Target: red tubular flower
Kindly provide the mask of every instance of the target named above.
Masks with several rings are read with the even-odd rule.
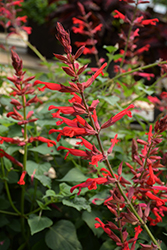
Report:
[[[153,165],[149,164],[149,179],[147,180],[147,184],[151,186],[154,184],[155,184],[154,172],[153,171],[152,166]]]
[[[71,194],[74,190],[74,189],[79,188],[79,192],[76,194],[79,195],[80,193],[82,188],[86,187],[90,190],[95,189],[97,189],[97,183],[98,185],[100,184],[104,184],[108,182],[107,178],[101,177],[99,178],[88,178],[86,181],[86,182],[79,184],[76,185],[71,188],[70,190]]]
[[[160,21],[156,18],[152,19],[143,20],[141,23],[143,25],[155,25],[157,24],[155,23]]]
[[[109,155],[112,151],[115,144],[118,143],[119,139],[118,141],[117,138],[118,134],[116,134],[114,138],[115,139],[111,139],[112,144],[110,148],[109,148],[107,152]]]
[[[89,164],[93,165],[97,165],[95,166],[98,167],[98,162],[102,161],[102,160],[106,158],[101,154],[96,154],[98,155],[93,155],[90,162],[89,163]]]
[[[124,22],[130,23],[130,20],[124,15],[117,10],[113,10],[115,11],[113,12],[117,14],[113,16],[115,17],[113,18],[119,18],[123,20],[124,20]]]
[[[69,154],[69,153],[75,156],[87,157],[87,153],[85,151],[77,149],[71,149],[63,146],[59,146],[57,149],[57,151],[64,149],[68,150],[67,154],[66,152],[65,160]]]
[[[23,167],[23,164],[16,160],[15,158],[8,154],[2,149],[0,149],[0,157],[6,157],[7,158],[12,162],[20,167]]]
[[[47,143],[48,148],[49,147],[53,147],[53,145],[56,145],[56,142],[52,140],[39,136],[35,137],[30,137],[28,141],[30,143],[32,143],[34,141],[40,141],[46,143]]]
[[[125,115],[129,115],[127,116],[132,117],[131,111],[129,111],[130,108],[134,108],[134,105],[132,104],[130,105],[122,111],[117,114],[109,119],[108,121],[101,126],[101,129],[106,128],[112,125],[119,120]]]
[[[25,142],[19,139],[15,139],[7,137],[1,137],[0,135],[0,144],[2,144],[5,140],[5,142],[9,142],[13,144],[16,144],[20,146],[24,146],[25,144]]]
[[[103,71],[102,71],[107,65],[106,61],[97,71],[92,77],[87,80],[87,82],[83,83],[84,87],[84,89],[90,86],[93,82],[99,75],[99,74],[103,74]]]
[[[20,179],[17,183],[20,185],[25,185],[24,176],[25,178],[26,172],[27,171],[23,171],[21,175]]]
[[[95,228],[97,228],[101,227],[103,229],[105,233],[107,233],[109,237],[113,240],[118,243],[121,243],[121,240],[117,237],[119,236],[117,236],[111,231],[109,227],[108,227],[97,217],[94,219],[99,222],[95,224]]]

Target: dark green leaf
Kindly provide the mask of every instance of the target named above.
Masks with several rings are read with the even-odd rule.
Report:
[[[87,178],[86,177],[81,171],[76,168],[72,168],[63,178],[58,180],[58,181],[65,182],[76,183],[80,183],[86,181]]]
[[[49,170],[51,166],[50,163],[46,162],[45,162],[42,164],[38,164],[34,162],[29,160],[28,162],[27,160],[27,172],[29,176],[32,176],[34,173],[34,177],[40,181],[43,185],[49,188],[51,187],[51,179],[47,176],[46,175],[46,174]]]
[[[97,217],[101,219],[101,213],[98,211],[93,210],[90,212],[84,211],[82,215],[82,218],[90,228],[93,231],[94,235],[98,236],[98,237],[102,235],[104,231],[103,230],[102,228],[95,228],[95,222],[96,224],[95,218]]]
[[[99,250],[110,250],[112,249],[117,250],[121,248],[117,247],[116,247],[115,241],[114,243],[113,241],[109,239],[110,240],[108,240],[104,242]]]
[[[70,221],[64,220],[60,220],[52,227],[49,230],[46,234],[45,240],[48,247],[53,250],[81,250],[82,248],[81,244],[80,243],[77,238],[76,231],[74,226]]]
[[[91,211],[91,207],[88,203],[86,199],[83,197],[79,197],[75,196],[74,199],[68,200],[64,199],[63,198],[62,203],[67,206],[73,207],[79,211],[81,211],[83,208],[83,210],[87,210],[89,212]]]
[[[51,155],[59,155],[59,154],[54,146],[52,147],[48,147],[46,143],[44,143],[36,147],[28,149],[33,152],[37,152],[44,155],[50,154]]]

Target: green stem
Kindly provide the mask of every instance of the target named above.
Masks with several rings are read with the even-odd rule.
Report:
[[[42,62],[47,63],[47,61],[45,57],[37,50],[35,46],[34,46],[28,41],[22,38],[22,39],[25,43],[38,57]]]
[[[27,238],[25,232],[25,220],[24,216],[25,218],[24,211],[24,203],[25,189],[25,185],[22,185],[21,202],[20,204],[21,208],[21,215],[22,213],[21,220],[21,224],[22,234],[25,240],[27,240]],[[23,171],[26,171],[27,155],[27,145],[26,139],[27,141],[27,124],[25,124],[24,127],[24,140],[26,143],[25,145],[24,148],[23,165]],[[26,103],[25,96],[22,96],[23,113],[24,120],[26,120]]]
[[[4,179],[5,187],[9,202],[10,202],[11,206],[15,212],[19,215],[21,215],[20,211],[16,208],[12,200],[10,192],[7,181],[5,178],[6,178],[5,174],[4,163],[3,165],[3,160],[1,157],[1,164],[2,172]]]
[[[123,77],[132,73],[144,70],[150,68],[151,68],[158,65],[159,64],[167,64],[167,61],[160,61],[162,62],[158,62],[150,64],[145,66],[139,67],[129,71],[119,74],[109,80],[106,84],[106,85],[110,85],[112,83],[116,80],[120,78],[121,77]]]
[[[9,211],[0,210],[0,213],[9,215],[18,216],[20,215],[18,213],[14,213]]]

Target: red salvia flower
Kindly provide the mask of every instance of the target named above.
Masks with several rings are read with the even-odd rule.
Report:
[[[18,166],[23,168],[23,164],[16,160],[15,158],[8,154],[2,149],[0,149],[0,157],[6,157],[7,158],[12,162]]]
[[[24,180],[26,173],[26,171],[23,171],[21,175],[20,179],[17,183],[20,185],[25,185],[25,181]]]
[[[130,105],[122,111],[117,114],[109,119],[108,121],[104,123],[101,127],[101,129],[106,128],[112,125],[119,120],[124,116],[126,115],[130,117],[132,117],[131,111],[128,110],[135,107],[134,106],[132,103],[131,105]]]
[[[101,178],[88,178],[86,181],[86,182],[79,184],[76,185],[71,188],[70,190],[71,194],[74,190],[74,189],[79,188],[79,192],[76,194],[79,195],[80,193],[82,188],[86,187],[90,190],[95,189],[97,189],[97,183],[98,185],[100,184],[104,184],[108,182],[107,178],[99,177]]]

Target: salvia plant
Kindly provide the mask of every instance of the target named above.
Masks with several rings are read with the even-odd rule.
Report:
[[[0,168],[0,214],[0,227],[4,230],[0,235],[0,246],[4,249],[41,249],[66,250],[97,249],[101,250],[114,249],[128,250],[143,249],[166,249],[165,241],[162,236],[157,234],[155,228],[166,222],[167,185],[165,181],[166,147],[165,137],[167,128],[167,118],[166,114],[153,124],[146,126],[142,124],[146,131],[131,131],[130,123],[133,119],[133,113],[136,108],[135,101],[125,94],[129,86],[135,91],[137,84],[133,77],[138,76],[148,78],[153,76],[149,73],[143,73],[144,69],[157,65],[161,70],[161,78],[166,77],[166,61],[159,60],[151,65],[141,66],[136,58],[145,50],[149,50],[149,45],[138,49],[135,43],[139,33],[139,27],[146,25],[156,25],[157,19],[144,20],[143,16],[137,16],[137,6],[148,1],[139,1],[127,0],[126,3],[135,3],[136,11],[132,20],[116,10],[114,16],[131,25],[127,37],[122,30],[120,35],[125,43],[125,49],[120,51],[120,55],[114,55],[117,49],[112,46],[105,47],[112,56],[108,52],[109,61],[114,60],[120,63],[115,65],[115,76],[111,79],[107,78],[106,68],[108,67],[107,62],[101,63],[96,56],[98,68],[92,76],[87,64],[80,63],[79,59],[84,52],[89,40],[73,54],[70,35],[58,21],[56,28],[56,37],[64,48],[64,54],[54,54],[64,73],[63,77],[64,83],[39,80],[34,80],[35,76],[28,76],[23,67],[23,63],[18,54],[12,50],[11,56],[14,75],[6,78],[12,85],[10,95],[7,102],[2,98],[1,105],[5,106],[0,119]],[[99,28],[90,26],[83,5],[78,3],[82,16],[78,19],[74,19],[79,26],[77,30],[85,35],[85,28],[89,29],[87,35],[91,35],[91,29],[96,33]],[[157,102],[162,112],[166,109],[165,103],[166,91],[161,94],[162,101],[151,96],[153,87],[145,88],[140,82],[140,88],[143,92],[138,94],[138,98],[147,93],[149,101]],[[95,49],[95,41],[92,35],[91,45]],[[123,82],[130,79],[130,85]],[[124,128],[125,135],[121,137]],[[120,93],[123,101],[119,100]],[[109,107],[104,106],[108,103]]]

